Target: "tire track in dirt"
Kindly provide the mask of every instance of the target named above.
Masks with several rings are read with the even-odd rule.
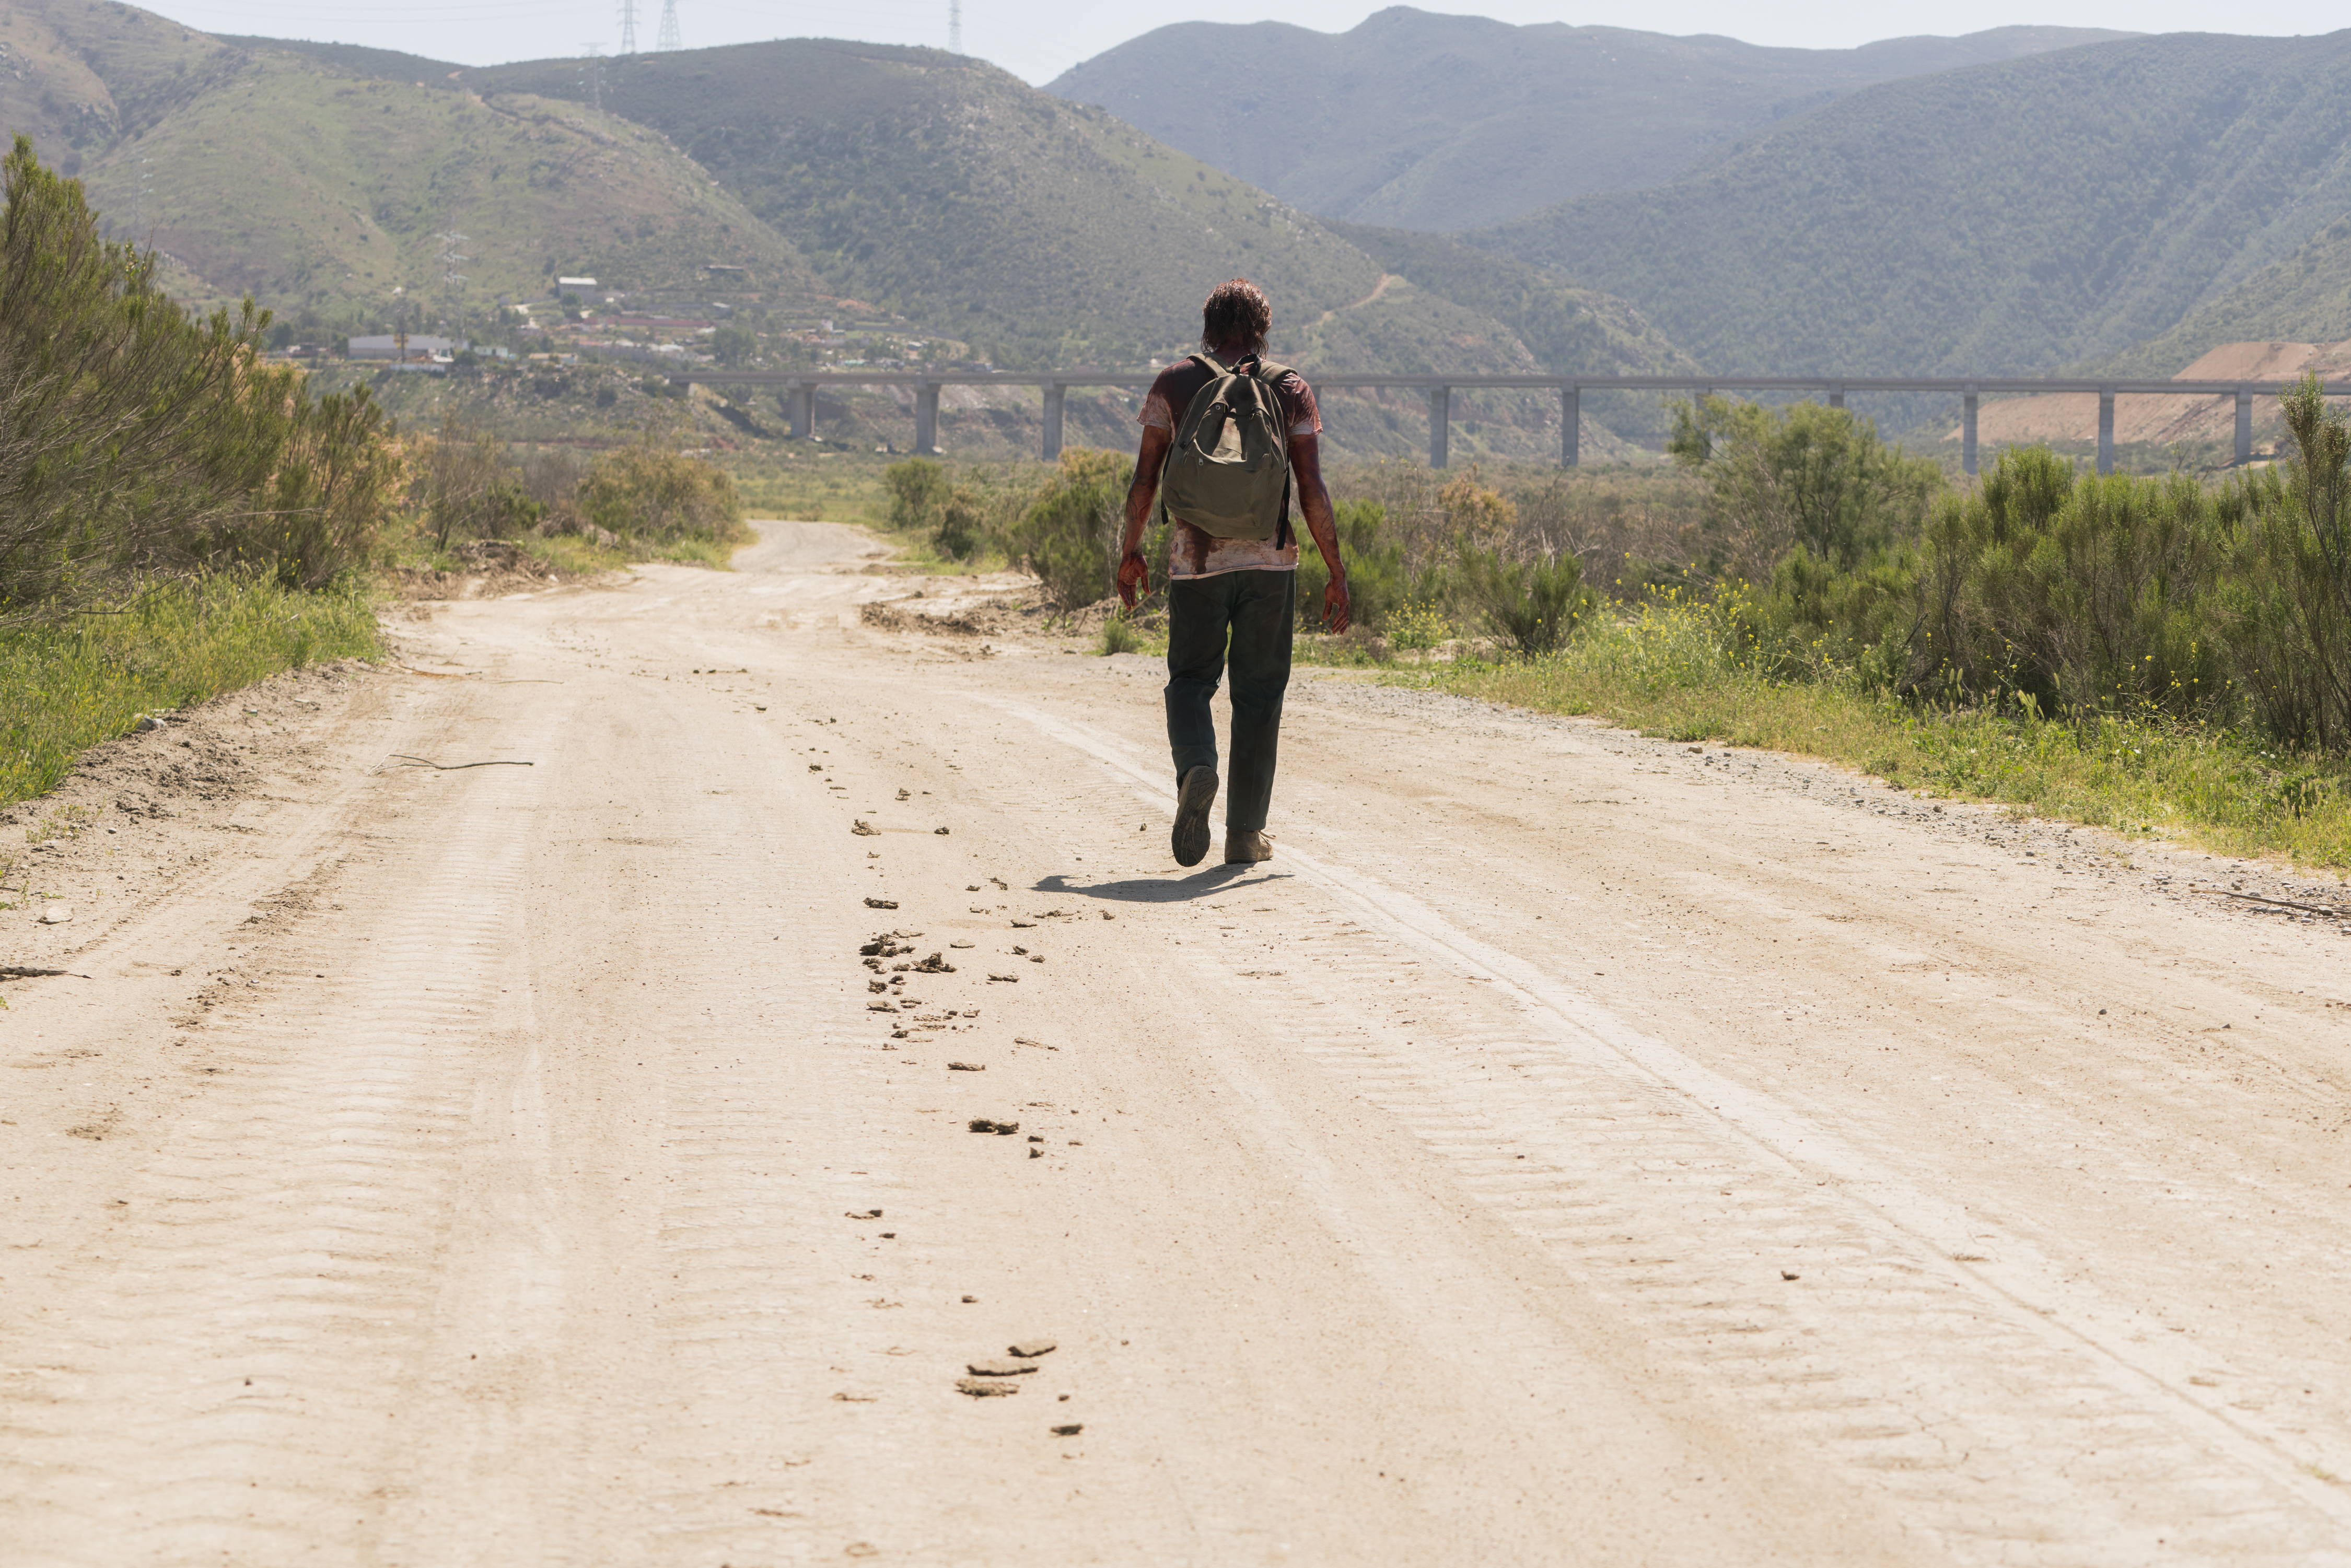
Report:
[[[1975,1259],[1988,1223],[1909,1188],[1785,1108],[1637,1035],[1534,967],[1468,936],[1416,899],[1287,849],[1283,857],[1379,936],[1351,958],[1268,990],[1265,1005],[1301,1049],[1357,1083],[1461,1173],[1461,1186],[1611,1286],[1631,1314],[1671,1314],[1658,1337],[1702,1381],[1735,1390],[1903,1500],[1951,1552],[1976,1560],[2139,1561],[2152,1552],[2231,1562],[2351,1560],[2338,1545],[2351,1506],[2305,1469],[2318,1459],[2307,1436],[2263,1427],[2192,1398],[2186,1384],[2189,1346],[2131,1347],[2105,1324],[2130,1315],[2067,1283],[2021,1237],[2000,1235]],[[1442,1059],[1395,1045],[1366,1062],[1358,1031],[1319,1021],[1396,986],[1403,953],[1420,952],[1444,967],[1425,977],[1411,1005],[1448,1009],[1448,1034],[1460,1046]],[[1003,706],[1166,802],[1153,771],[1119,741],[1025,705]],[[1425,981],[1474,976],[1517,1018],[1468,1027],[1454,986]],[[2000,1458],[2009,1434],[2029,1430],[2069,1457],[2051,1468]],[[1788,1290],[1758,1291],[1759,1275],[1789,1270]],[[1541,1175],[1494,1172],[1497,1155]]]
[[[431,1270],[468,1112],[465,1089],[472,1043],[497,1009],[498,899],[515,887],[520,862],[502,813],[528,779],[475,789],[375,853],[354,855],[342,878],[343,921],[307,921],[264,945],[269,967],[339,977],[278,986],[225,1006],[204,1029],[217,1108],[191,1116],[124,1188],[120,1227],[104,1254],[76,1265],[74,1322],[51,1324],[37,1372],[9,1402],[4,1468],[22,1561],[113,1563],[183,1560],[195,1549],[253,1563],[360,1559],[382,1504],[350,1478],[380,1473],[412,1436],[399,1427],[401,1394],[435,1289]],[[372,965],[350,967],[344,937],[371,934]],[[350,1021],[329,1034],[312,1026],[322,1010]]]

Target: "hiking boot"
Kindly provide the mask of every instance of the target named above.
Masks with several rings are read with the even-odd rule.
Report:
[[[1259,862],[1270,860],[1273,854],[1272,839],[1261,831],[1228,829],[1226,841],[1225,863],[1228,864]]]
[[[1200,862],[1208,852],[1211,833],[1207,819],[1218,787],[1218,776],[1212,767],[1198,764],[1185,773],[1179,785],[1178,804],[1171,836],[1173,854],[1178,864],[1188,868]]]

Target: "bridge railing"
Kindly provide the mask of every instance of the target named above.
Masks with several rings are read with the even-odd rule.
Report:
[[[1978,406],[1982,394],[2074,392],[2098,396],[2097,471],[2113,471],[2116,397],[2127,393],[2234,397],[2234,456],[2241,465],[2251,458],[2253,399],[2280,394],[2292,381],[2200,380],[2105,380],[2075,378],[1389,374],[1331,373],[1312,378],[1319,390],[1412,389],[1423,392],[1429,409],[1429,464],[1437,469],[1447,466],[1451,394],[1454,390],[1553,390],[1561,399],[1562,465],[1576,466],[1580,455],[1580,395],[1585,391],[1722,392],[1798,392],[1823,395],[1830,406],[1843,407],[1849,392],[1943,392],[1961,396],[1962,469],[1978,472]],[[1061,452],[1065,395],[1070,388],[1147,388],[1158,371],[756,371],[695,368],[671,371],[672,382],[778,387],[784,395],[793,438],[814,437],[816,392],[827,387],[904,386],[914,389],[915,452],[936,453],[940,392],[947,385],[1037,386],[1043,393],[1042,458],[1051,462]],[[2351,382],[2326,383],[2327,396],[2351,395]]]

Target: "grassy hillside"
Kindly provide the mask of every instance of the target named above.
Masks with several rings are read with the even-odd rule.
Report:
[[[659,129],[807,253],[834,290],[939,326],[1008,365],[1134,361],[1178,350],[1196,330],[1198,303],[1217,280],[1245,273],[1267,287],[1284,329],[1365,296],[1381,272],[1368,257],[1263,192],[1152,141],[1103,113],[1064,104],[981,61],[921,49],[798,40],[615,60],[605,72],[607,107]],[[560,91],[574,64],[551,60],[484,73],[499,89]]]
[[[1071,100],[1101,105],[1151,135],[1262,186],[1311,213],[1358,222],[1447,232],[1500,222],[1583,194],[1658,185],[1722,142],[1875,82],[2129,35],[2059,27],[2006,27],[1958,38],[1905,37],[1845,51],[1764,48],[1720,37],[1676,37],[1618,27],[1522,26],[1397,6],[1378,12],[1347,33],[1325,34],[1286,24],[1181,23],[1158,28],[1071,68],[1045,89]]]
[[[86,166],[83,176],[96,204],[123,231],[137,179],[149,176],[142,235],[226,294],[248,292],[277,307],[349,301],[384,304],[399,287],[443,318],[455,315],[458,291],[444,280],[443,231],[464,233],[465,298],[478,309],[499,297],[539,298],[559,273],[583,272],[626,289],[692,287],[709,261],[749,267],[758,289],[789,298],[819,292],[816,277],[797,252],[648,130],[614,120],[590,125],[575,106],[513,94],[492,99],[342,76],[297,59],[260,53],[141,135]]]
[[[68,175],[79,172],[85,160],[109,152],[235,74],[244,60],[241,52],[154,14],[99,0],[42,0],[0,11],[0,117],[11,131],[29,134],[45,161]]]
[[[2234,342],[2277,341],[2330,343],[2351,340],[2351,213],[2333,223],[2300,250],[2248,278],[2151,340],[2102,359],[2086,367],[2091,373],[2154,377],[2174,375],[2217,345]]]
[[[693,288],[713,261],[750,269],[733,287],[789,303],[819,296],[822,286],[799,254],[653,131],[611,118],[592,125],[577,105],[514,94],[485,100],[420,57],[327,45],[284,50],[262,41],[214,39],[131,6],[43,0],[0,18],[0,114],[83,181],[110,229],[167,252],[175,289],[201,303],[249,292],[281,313],[306,306],[388,318],[398,289],[420,325],[455,319],[461,302],[477,314],[500,297],[540,297],[557,273],[587,272],[625,289]],[[439,235],[462,232],[462,302]]]
[[[2295,252],[2351,204],[2351,30],[2319,38],[2259,39],[2184,35],[2097,45],[1872,87],[1748,142],[1659,189],[1586,197],[1472,236],[1479,245],[1545,265],[1635,301],[1656,325],[1715,371],[2028,372],[2108,352],[2159,336],[2255,273]]]

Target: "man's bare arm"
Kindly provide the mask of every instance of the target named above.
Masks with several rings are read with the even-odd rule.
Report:
[[[1351,600],[1330,497],[1319,469],[1319,436],[1310,434],[1290,436],[1290,456],[1300,503],[1310,533],[1325,563],[1329,577],[1323,602],[1323,619],[1327,631],[1343,633],[1352,622]]]
[[[1127,500],[1117,584],[1121,601],[1129,609],[1135,607],[1148,580],[1148,565],[1139,550],[1173,438],[1171,433],[1155,426],[1144,426]]]

